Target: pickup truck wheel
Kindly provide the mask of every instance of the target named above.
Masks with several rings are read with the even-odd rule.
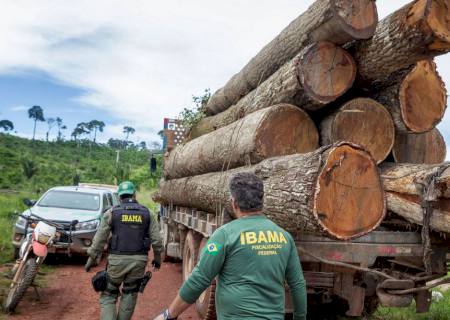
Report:
[[[216,320],[215,297],[216,283],[215,279],[211,284],[200,296],[197,300],[195,304],[197,312],[199,316],[199,319],[204,320]],[[198,256],[197,261],[199,261],[201,252],[203,248],[206,244],[208,240],[207,238],[203,238],[200,244],[198,252]]]
[[[197,262],[198,249],[200,241],[197,236],[196,238],[191,230],[186,234],[186,237],[183,249],[182,273],[183,277],[183,282],[186,281],[189,276],[194,268]]]

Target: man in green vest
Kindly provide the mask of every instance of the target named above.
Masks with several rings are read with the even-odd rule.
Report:
[[[118,188],[118,194],[121,201],[119,205],[104,213],[100,226],[94,237],[93,242],[88,251],[90,257],[86,265],[86,272],[90,269],[94,262],[101,254],[109,238],[108,249],[109,253],[107,269],[107,285],[106,290],[102,291],[100,296],[101,314],[101,320],[128,320],[132,317],[137,300],[137,296],[145,273],[150,245],[153,249],[154,257],[152,264],[155,269],[159,269],[161,265],[162,240],[160,235],[158,222],[148,209],[137,202],[134,183],[127,181],[121,183]],[[121,285],[122,293],[118,310],[116,305]]]
[[[155,320],[168,320],[175,319],[191,305],[210,284],[213,279],[217,276],[216,297],[216,311],[218,320],[239,319],[251,320],[255,319],[280,320],[284,319],[285,294],[284,282],[289,285],[294,308],[294,320],[306,320],[306,286],[294,240],[290,234],[271,221],[262,213],[264,192],[262,180],[252,173],[238,173],[230,180],[231,203],[236,220],[228,223],[218,229],[213,233],[203,251],[200,260],[172,303],[164,312],[155,318]]]

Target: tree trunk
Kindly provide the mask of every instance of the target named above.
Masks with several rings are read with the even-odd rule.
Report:
[[[447,95],[444,83],[437,72],[435,63],[431,60],[421,60],[414,65],[398,72],[388,81],[392,83],[374,95],[374,98],[388,108],[394,120],[397,131],[403,133],[422,133],[432,130],[442,119],[444,115],[447,103]]]
[[[433,201],[433,211],[430,222],[430,227],[436,231],[450,233],[450,173],[449,164],[431,165],[400,164],[386,163],[380,166],[384,188],[387,196],[387,204],[388,210],[393,212],[411,222],[416,224],[423,225],[423,210],[422,205],[426,199]],[[431,187],[434,183],[434,193],[426,196],[424,187]],[[429,179],[435,175],[436,179]]]
[[[352,57],[343,49],[329,42],[319,42],[311,45],[306,48],[255,89],[227,110],[214,116],[204,118],[190,131],[189,138],[195,138],[229,124],[255,111],[280,103],[288,103],[296,105],[306,110],[317,110],[336,99],[347,91],[352,85],[355,78],[356,70]]]
[[[377,163],[382,162],[390,153],[394,143],[395,133],[393,121],[388,111],[380,104],[372,99],[364,98],[357,98],[346,103],[335,112],[327,117],[320,123],[321,145],[328,145],[340,141],[348,141],[362,146],[370,153]]]
[[[234,104],[268,78],[283,65],[309,44],[318,41],[330,41],[337,44],[343,44],[356,39],[367,39],[373,35],[378,19],[375,1],[371,0],[360,0],[356,1],[346,0],[317,0],[309,9],[290,24],[274,39],[263,48],[256,56],[251,59],[243,69],[229,80],[224,87],[216,91],[211,97],[206,106],[206,114],[212,115],[223,111]]]
[[[37,119],[35,119],[34,122],[33,137],[32,141],[33,140],[34,141],[35,140],[35,136],[36,128]]]
[[[229,182],[233,175],[240,172],[253,172],[263,179],[265,192],[264,201],[264,213],[276,223],[290,232],[295,236],[298,232],[310,232],[345,240],[364,235],[377,227],[384,217],[385,211],[384,194],[376,165],[368,153],[358,147],[348,143],[340,143],[335,145],[323,147],[307,154],[298,154],[267,159],[257,165],[239,168],[227,171],[161,182],[160,189],[154,199],[163,203],[190,207],[214,213],[224,209],[231,213],[230,203]]]
[[[437,128],[436,128],[428,132],[417,134],[407,134],[397,133],[396,136],[394,145],[392,152],[395,162],[401,163],[434,164],[441,163],[445,160],[446,154],[446,146],[443,138]]]
[[[450,5],[448,0],[415,0],[387,17],[378,23],[374,36],[370,39],[357,42],[352,49],[358,68],[358,78],[367,84],[372,83],[377,80],[383,82],[395,71],[411,65],[420,60],[432,58],[450,51]]]
[[[305,112],[292,105],[282,104],[257,111],[240,120],[177,147],[171,152],[165,161],[164,172],[165,179],[172,179],[201,174],[210,172],[227,170],[231,168],[257,163],[267,158],[289,154],[310,152],[318,148],[318,132],[313,122]]]

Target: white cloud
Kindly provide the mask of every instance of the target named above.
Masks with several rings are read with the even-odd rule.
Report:
[[[20,105],[18,106],[14,106],[10,108],[10,111],[15,112],[19,112],[24,111],[29,109],[29,107]]]
[[[37,70],[45,72],[58,81],[84,89],[86,94],[76,99],[89,106],[113,114],[122,122],[137,128],[144,139],[157,140],[156,132],[162,127],[163,117],[175,117],[185,105],[190,104],[192,95],[202,93],[204,88],[210,87],[213,91],[221,86],[282,29],[308,7],[313,1],[284,0],[222,1],[199,0],[193,1],[170,0],[164,1],[80,0],[76,1],[30,0],[3,0],[0,15],[0,67],[0,73],[13,73]],[[396,1],[377,1],[381,18],[410,1],[400,0]],[[450,83],[450,57],[446,56],[437,61],[444,80]],[[104,137],[118,129],[108,124]]]

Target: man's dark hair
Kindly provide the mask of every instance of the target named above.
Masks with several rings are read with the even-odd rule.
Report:
[[[241,211],[257,211],[262,210],[263,206],[264,187],[262,179],[257,176],[253,173],[249,172],[245,172],[241,173],[237,173],[231,178],[229,186],[231,195],[235,200],[237,205]]]

